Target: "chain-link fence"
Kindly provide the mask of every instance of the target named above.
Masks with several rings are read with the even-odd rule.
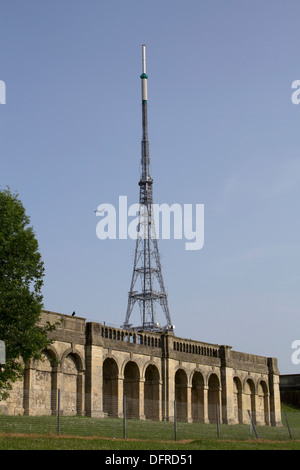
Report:
[[[300,410],[289,408],[282,410],[282,426],[271,426],[273,417],[270,413],[256,412],[252,410],[238,410],[234,413],[227,407],[223,407],[218,404],[209,404],[205,406],[201,404],[178,402],[166,404],[158,400],[147,399],[143,400],[128,396],[121,397],[108,395],[103,397],[101,410],[92,406],[91,399],[87,394],[83,397],[76,393],[58,391],[54,393],[39,390],[26,393],[15,390],[7,401],[0,401],[0,433],[10,434],[43,434],[68,436],[93,436],[116,439],[133,439],[165,441],[172,441],[206,439],[232,439],[237,440],[258,439],[279,440],[300,439]],[[228,425],[228,416],[235,417]],[[164,418],[167,412],[168,419]]]

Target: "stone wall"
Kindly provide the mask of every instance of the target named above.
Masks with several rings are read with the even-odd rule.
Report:
[[[122,417],[125,394],[127,416],[142,419],[174,420],[175,408],[178,420],[193,422],[215,422],[219,411],[221,422],[231,424],[249,422],[248,409],[257,424],[281,425],[279,385],[279,373],[276,359],[235,352],[228,346],[211,344],[179,338],[170,333],[156,333],[128,331],[93,322],[88,322],[83,318],[69,316],[43,310],[42,322],[62,320],[61,325],[53,334],[54,343],[44,352],[42,361],[32,361],[25,365],[25,373],[22,383],[16,383],[9,399],[5,402],[0,402],[0,412],[10,414],[44,415],[57,413],[57,389],[61,395],[61,413],[65,415],[77,414],[96,417],[113,416]]]

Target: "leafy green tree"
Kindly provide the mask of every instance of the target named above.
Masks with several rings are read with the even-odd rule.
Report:
[[[12,387],[12,383],[23,375],[23,364],[31,358],[36,359],[40,358],[42,350],[51,342],[47,333],[55,328],[48,323],[44,326],[38,325],[41,318],[42,302],[43,298],[41,290],[43,285],[44,265],[38,249],[38,243],[25,210],[17,194],[12,194],[10,189],[0,190],[0,339],[4,341],[6,346],[6,364],[0,368],[0,399],[7,398]]]

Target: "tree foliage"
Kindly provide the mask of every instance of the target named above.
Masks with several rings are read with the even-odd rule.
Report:
[[[0,339],[6,343],[6,364],[0,368],[0,398],[6,398],[13,382],[22,376],[24,363],[29,360],[41,357],[41,351],[51,342],[48,337],[48,332],[55,328],[48,324],[43,327],[38,324],[41,318],[42,303],[43,299],[41,290],[43,285],[44,265],[40,254],[36,237],[24,208],[17,194],[12,194],[10,189],[0,190]]]

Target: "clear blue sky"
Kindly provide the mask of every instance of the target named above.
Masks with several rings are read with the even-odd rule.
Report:
[[[205,204],[205,245],[201,251],[185,251],[183,240],[161,240],[159,244],[172,319],[178,336],[232,346],[235,350],[278,358],[281,373],[300,373],[300,367],[291,363],[291,343],[300,337],[300,132],[300,107],[291,103],[291,82],[300,78],[298,46],[300,42],[300,4],[298,0],[179,0],[83,0],[0,0],[0,79],[5,81],[7,89],[6,104],[0,106],[1,141],[0,186],[18,192],[34,227],[45,264],[44,308],[68,314],[74,311],[90,320],[103,321],[119,326],[124,321],[132,271],[134,244],[132,240],[99,240],[96,236],[97,217],[93,211],[102,203],[118,204],[119,195],[127,195],[130,204],[138,201],[141,128],[141,44],[147,44],[147,58],[150,148],[155,203]]]

